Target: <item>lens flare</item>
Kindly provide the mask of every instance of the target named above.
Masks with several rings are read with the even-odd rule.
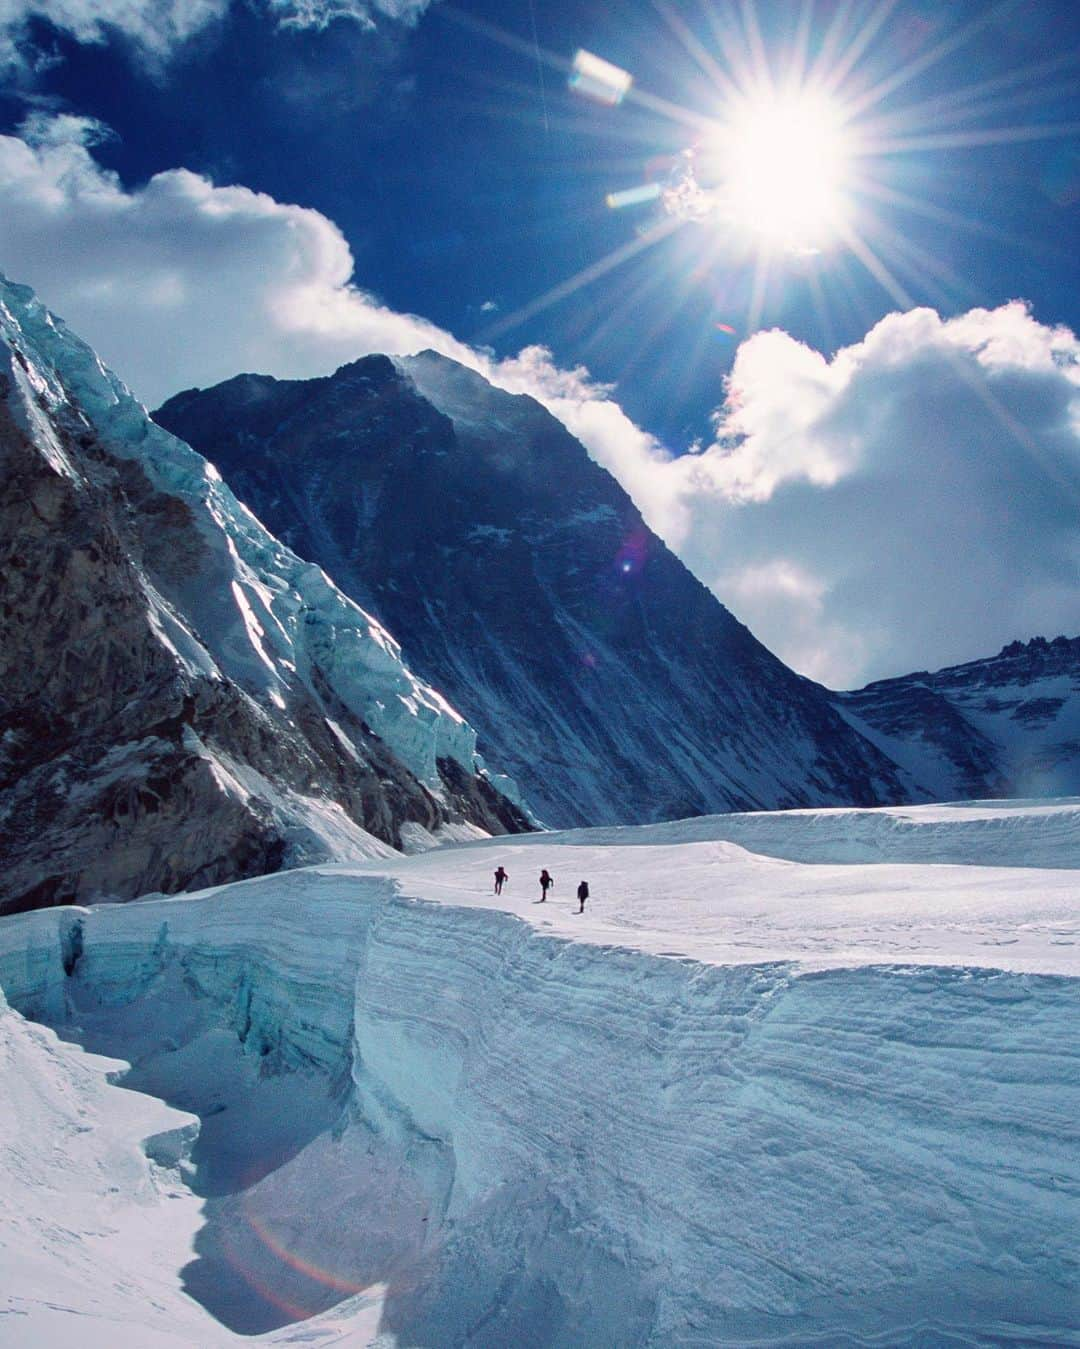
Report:
[[[661,195],[661,189],[659,183],[646,183],[639,186],[607,194],[605,202],[609,209],[621,209],[625,207],[641,204],[655,200]]]
[[[571,89],[596,101],[611,106],[619,105],[632,85],[632,76],[626,71],[585,50],[579,50],[575,56],[567,84]]]
[[[644,528],[639,528],[632,531],[624,540],[615,557],[615,568],[621,575],[630,576],[641,571],[647,559],[648,547],[648,535]]]

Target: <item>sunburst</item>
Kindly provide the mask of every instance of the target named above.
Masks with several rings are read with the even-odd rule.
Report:
[[[652,7],[686,58],[685,84],[694,100],[682,105],[643,89],[630,73],[586,53],[570,61],[444,5],[440,12],[564,74],[575,91],[609,105],[592,128],[586,107],[569,123],[575,131],[621,140],[619,163],[642,146],[642,176],[606,197],[609,208],[624,210],[631,225],[630,238],[476,335],[483,342],[506,333],[685,230],[686,279],[672,275],[671,248],[665,249],[665,284],[677,305],[706,268],[745,270],[743,336],[761,323],[769,291],[793,268],[808,278],[824,329],[830,328],[827,286],[851,285],[851,267],[830,262],[839,254],[857,264],[896,303],[944,299],[946,290],[974,300],[947,264],[908,238],[890,217],[908,211],[944,229],[986,234],[988,226],[948,207],[948,182],[937,200],[903,191],[891,170],[906,158],[921,157],[923,183],[931,182],[934,153],[1079,135],[1080,124],[1035,118],[1003,121],[1077,75],[1080,54],[1073,52],[903,103],[915,80],[959,52],[996,18],[1000,5],[901,60],[892,59],[888,32],[898,1],[830,6],[832,18],[823,24],[817,0],[801,0],[784,44],[770,45],[760,27],[754,0],[706,11],[706,32],[696,31],[668,0],[653,0]],[[655,167],[681,128],[684,150]],[[545,113],[553,127],[560,124],[548,101]]]

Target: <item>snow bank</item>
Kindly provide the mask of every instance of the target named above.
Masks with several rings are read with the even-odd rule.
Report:
[[[724,840],[759,854],[805,863],[940,863],[1018,867],[1080,868],[1080,797],[1054,800],[995,800],[874,808],[833,808],[741,813],[699,817],[644,826],[602,827],[536,835],[531,842],[545,847],[549,842],[636,846]]]
[[[30,1024],[8,1008],[0,993],[0,1064],[4,1098],[0,1127],[0,1345],[78,1344],[89,1349],[109,1349],[122,1343],[163,1349],[212,1342],[216,1323],[198,1304],[181,1296],[178,1274],[201,1222],[197,1202],[173,1171],[150,1161],[149,1153],[176,1161],[197,1131],[198,1120],[148,1096],[109,1085],[105,1075],[126,1066],[60,1042],[52,1030]]]
[[[487,896],[490,869],[501,859],[521,891],[537,846],[525,840],[454,847],[411,858],[278,875],[189,898],[25,915],[0,923],[0,982],[19,1011],[52,1022],[91,1048],[134,1060],[128,1082],[202,1117],[192,1180],[206,1204],[183,1286],[220,1320],[198,1344],[228,1343],[240,1332],[341,1343],[398,1345],[1079,1344],[1080,1070],[1073,1049],[1080,1011],[1075,942],[1075,872],[949,867],[818,867],[755,857],[728,843],[670,845],[588,848],[551,841],[542,856],[563,896],[585,857],[602,868],[584,920],[562,902]],[[806,904],[804,958],[779,962],[746,949],[740,962],[649,954],[680,929],[684,950],[712,906],[751,928],[760,916]],[[903,964],[873,964],[873,913],[924,914],[936,940]],[[1014,932],[1041,910],[1048,924],[1040,954],[1014,955]],[[43,1290],[20,1324],[21,1344],[48,1343],[41,1303],[63,1300]],[[19,1136],[52,1147],[34,1106],[20,1105]],[[148,1251],[130,1281],[163,1280],[169,1257]],[[1058,974],[1003,968],[1018,960],[1058,961]],[[37,1288],[54,1291],[62,1275],[44,1270]]]

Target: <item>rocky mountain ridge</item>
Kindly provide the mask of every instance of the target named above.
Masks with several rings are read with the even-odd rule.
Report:
[[[511,785],[479,770],[473,729],[437,692],[409,672],[390,633],[338,591],[319,567],[302,561],[270,535],[198,454],[159,428],[85,345],[23,288],[0,278],[0,910],[189,889],[325,858],[371,855],[444,830],[470,832],[528,828],[528,818],[499,790]]]
[[[834,695],[839,710],[938,800],[1017,796],[1036,797],[1080,794],[1080,637],[1059,636],[1011,642],[994,656],[931,672],[922,671],[871,683],[862,689]]]
[[[400,636],[407,660],[481,728],[483,750],[515,777],[543,822],[553,825],[641,822],[718,811],[926,799],[905,773],[838,714],[826,692],[789,670],[754,638],[648,529],[630,498],[554,417],[531,398],[507,394],[459,364],[430,352],[407,358],[365,357],[322,379],[295,381],[243,374],[212,389],[178,394],[153,415],[215,463],[236,492],[297,552],[327,568],[341,587]]]

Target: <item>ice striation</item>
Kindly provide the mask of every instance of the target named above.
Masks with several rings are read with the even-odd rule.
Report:
[[[192,897],[20,915],[0,922],[0,983],[13,1009],[0,1017],[0,1045],[14,1045],[41,1090],[17,1095],[20,1157],[0,1156],[1,1195],[65,1137],[81,1161],[72,1195],[43,1191],[26,1211],[0,1207],[0,1344],[230,1344],[256,1333],[267,1343],[409,1346],[1079,1345],[1080,1075],[1072,1048],[1079,1014],[1076,806],[1061,805],[1058,868],[795,863],[754,855],[722,839],[548,841],[557,891],[587,863],[596,898],[579,928],[566,903],[533,904],[534,838],[491,840],[438,853],[275,875]],[[132,1065],[122,1085],[168,1102],[169,1111],[101,1082],[96,1062],[23,1017],[51,1024],[65,1040]],[[1035,814],[1004,810],[1017,858]],[[514,897],[488,895],[490,871],[503,861]],[[945,843],[955,821],[938,810],[921,824]],[[85,1132],[110,1120],[96,1154]],[[887,927],[897,955],[879,958]],[[788,820],[771,817],[778,845]],[[709,945],[730,920],[725,947]]]
[[[75,899],[118,898],[227,880],[317,858],[366,856],[399,843],[405,821],[434,837],[445,824],[468,823],[485,832],[528,826],[525,814],[505,797],[513,785],[481,770],[474,730],[436,690],[411,673],[387,630],[339,591],[319,567],[303,561],[273,538],[200,455],[152,422],[119,380],[27,289],[0,279],[0,609],[5,627],[0,664],[0,910]]]

